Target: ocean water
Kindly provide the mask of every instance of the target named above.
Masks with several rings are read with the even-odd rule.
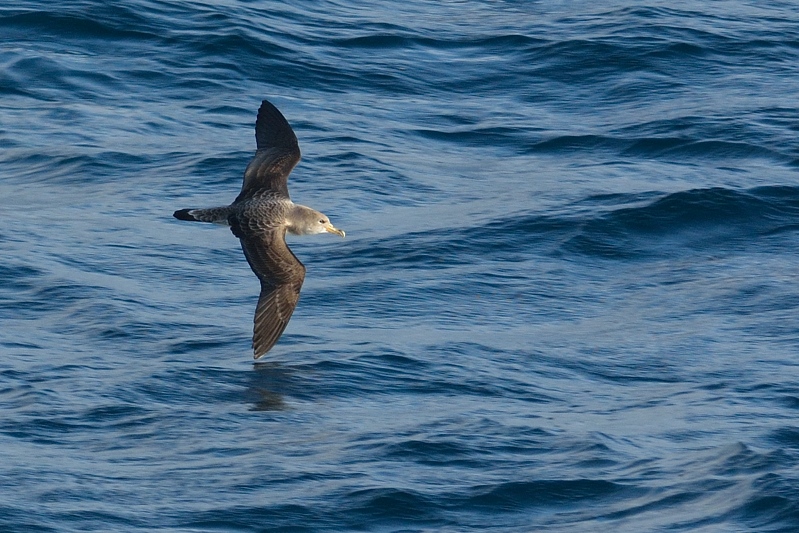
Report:
[[[52,2],[21,0],[0,7],[0,526],[2,532],[152,531],[167,532],[309,531],[796,532],[799,528],[799,15],[793,2],[580,1],[308,2],[153,0]],[[231,233],[225,228],[176,221],[174,209],[228,204],[238,193],[244,168],[254,152],[254,115],[264,97],[276,104],[295,128],[304,157],[289,181],[293,200],[322,210],[348,235],[292,238],[289,245],[309,269],[300,304],[286,332],[262,364],[253,365],[249,337],[259,287]]]

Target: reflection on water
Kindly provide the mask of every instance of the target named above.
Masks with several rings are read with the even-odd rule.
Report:
[[[247,401],[252,403],[250,411],[281,411],[287,408],[284,398],[284,394],[289,386],[288,382],[291,378],[291,371],[277,363],[269,362],[254,363],[246,396]]]
[[[258,399],[253,404],[250,410],[255,411],[280,411],[285,409],[286,405],[281,395],[272,391],[265,389],[251,389],[251,396],[257,395]]]

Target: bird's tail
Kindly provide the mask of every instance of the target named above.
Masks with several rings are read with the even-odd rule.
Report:
[[[228,218],[231,212],[230,206],[205,209],[182,209],[174,212],[173,216],[179,220],[205,222],[220,224],[225,225],[229,225]]]

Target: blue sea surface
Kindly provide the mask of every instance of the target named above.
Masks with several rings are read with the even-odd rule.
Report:
[[[251,532],[294,531],[455,532],[797,532],[799,525],[799,14],[795,2],[583,1],[310,2],[157,0],[51,2],[19,0],[0,7],[0,519],[2,532]],[[174,209],[226,205],[238,195],[244,168],[255,151],[254,120],[264,97],[275,103],[296,130],[304,157],[289,180],[292,199],[325,212],[348,235],[291,238],[289,244],[308,270],[300,302],[284,336],[261,364],[253,365],[250,342],[259,287],[234,236],[223,227],[175,221]]]

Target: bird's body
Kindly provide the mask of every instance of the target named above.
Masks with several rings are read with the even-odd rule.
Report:
[[[182,209],[174,213],[175,219],[206,222],[228,225],[241,242],[245,257],[261,283],[261,291],[254,318],[253,347],[254,358],[259,359],[275,344],[287,325],[296,306],[305,274],[305,267],[286,245],[285,234],[305,235],[329,232],[344,236],[344,232],[334,227],[325,215],[311,208],[293,203],[289,197],[287,183],[288,175],[300,159],[300,151],[295,134],[282,114],[268,101],[264,100],[259,110],[256,125],[257,152],[247,167],[241,192],[231,205],[205,209]]]

